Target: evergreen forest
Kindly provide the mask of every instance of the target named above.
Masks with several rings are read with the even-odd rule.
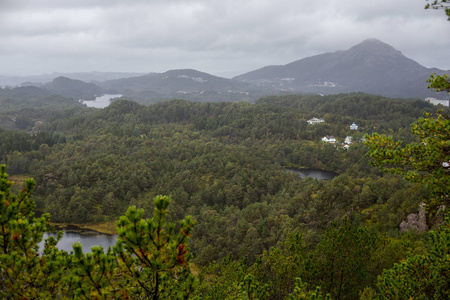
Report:
[[[395,99],[366,94],[264,96],[254,102],[231,102],[203,103],[176,99],[145,106],[125,99],[116,100],[104,109],[87,108],[70,99],[46,95],[36,96],[34,108],[29,107],[27,95],[10,93],[0,96],[0,142],[0,268],[0,297],[7,299],[384,299],[450,299],[450,230],[445,208],[449,201],[450,171],[442,162],[450,162],[450,111],[418,99]],[[111,249],[82,249],[78,242],[70,253],[57,248],[62,234],[46,240],[44,250],[39,250],[37,245],[54,224],[110,225],[119,239]],[[306,168],[333,171],[338,175],[330,180],[303,178],[287,170]],[[427,230],[418,230],[413,226],[400,230],[400,224],[412,214],[421,215],[422,206]],[[339,142],[332,144],[321,141],[326,136],[334,136]],[[308,124],[312,117],[323,118],[324,123]],[[353,142],[344,148],[344,140],[350,136]],[[358,124],[358,130],[349,130],[352,123]]]

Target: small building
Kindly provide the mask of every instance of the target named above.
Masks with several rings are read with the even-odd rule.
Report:
[[[344,141],[345,144],[352,144],[353,142],[353,137],[351,136],[347,136]]]
[[[347,150],[351,147],[347,144],[343,144],[342,147],[346,150]]]
[[[358,130],[358,125],[357,125],[353,122],[350,126],[350,130]]]
[[[308,122],[308,124],[312,125],[314,124],[323,123],[325,122],[323,118],[316,118],[314,117],[306,122]]]
[[[336,140],[334,136],[326,136],[322,138],[322,141],[329,143],[336,143]]]
[[[440,105],[438,104],[448,107],[450,106],[450,100],[437,99],[432,97],[428,97],[424,99],[426,100],[425,101],[430,103],[434,105]]]

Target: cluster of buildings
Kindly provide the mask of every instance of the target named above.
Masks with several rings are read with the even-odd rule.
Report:
[[[339,145],[346,150],[347,150],[350,148],[350,144],[354,143],[353,142],[353,137],[351,136],[347,136],[344,141],[344,142]],[[339,143],[334,136],[326,136],[321,139],[324,143],[325,142],[335,145],[335,146],[339,144]]]
[[[341,145],[345,150],[348,150],[353,142],[353,137],[351,136],[347,136],[344,141]],[[332,144],[336,146],[339,143],[334,136],[326,136],[321,139],[321,140],[328,143]],[[316,118],[314,117],[306,122],[311,125],[316,124],[323,123],[325,122],[323,118]],[[358,129],[358,125],[353,122],[349,127],[350,130],[357,131]]]
[[[316,124],[323,123],[325,122],[323,118],[316,118],[314,117],[312,118],[306,122],[311,125]]]

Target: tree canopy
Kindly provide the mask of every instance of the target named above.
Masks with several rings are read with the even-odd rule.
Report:
[[[401,141],[396,141],[390,136],[375,134],[366,137],[367,141],[365,143],[369,148],[368,156],[374,160],[370,164],[380,167],[380,170],[404,175],[406,179],[426,186],[430,192],[430,196],[425,202],[427,205],[428,211],[431,215],[435,215],[441,206],[448,207],[450,199],[450,119],[442,113],[434,115],[427,115],[412,125],[412,132],[421,139],[417,142],[403,145]]]

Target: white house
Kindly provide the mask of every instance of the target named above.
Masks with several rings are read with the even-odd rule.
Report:
[[[329,143],[336,143],[336,140],[334,136],[326,136],[322,138],[322,141]]]
[[[323,118],[316,118],[314,117],[306,122],[309,122],[307,123],[311,125],[314,124],[323,123],[325,122]]]
[[[350,126],[350,130],[358,130],[358,125],[357,125],[353,122]]]
[[[425,98],[425,101],[430,103],[434,105],[440,105],[438,104],[448,107],[450,106],[450,100],[445,100],[437,99],[432,97],[429,97]]]
[[[342,147],[346,150],[347,150],[351,147],[347,144],[344,144]]]
[[[352,144],[353,142],[353,137],[351,136],[347,136],[344,141],[345,144]]]

